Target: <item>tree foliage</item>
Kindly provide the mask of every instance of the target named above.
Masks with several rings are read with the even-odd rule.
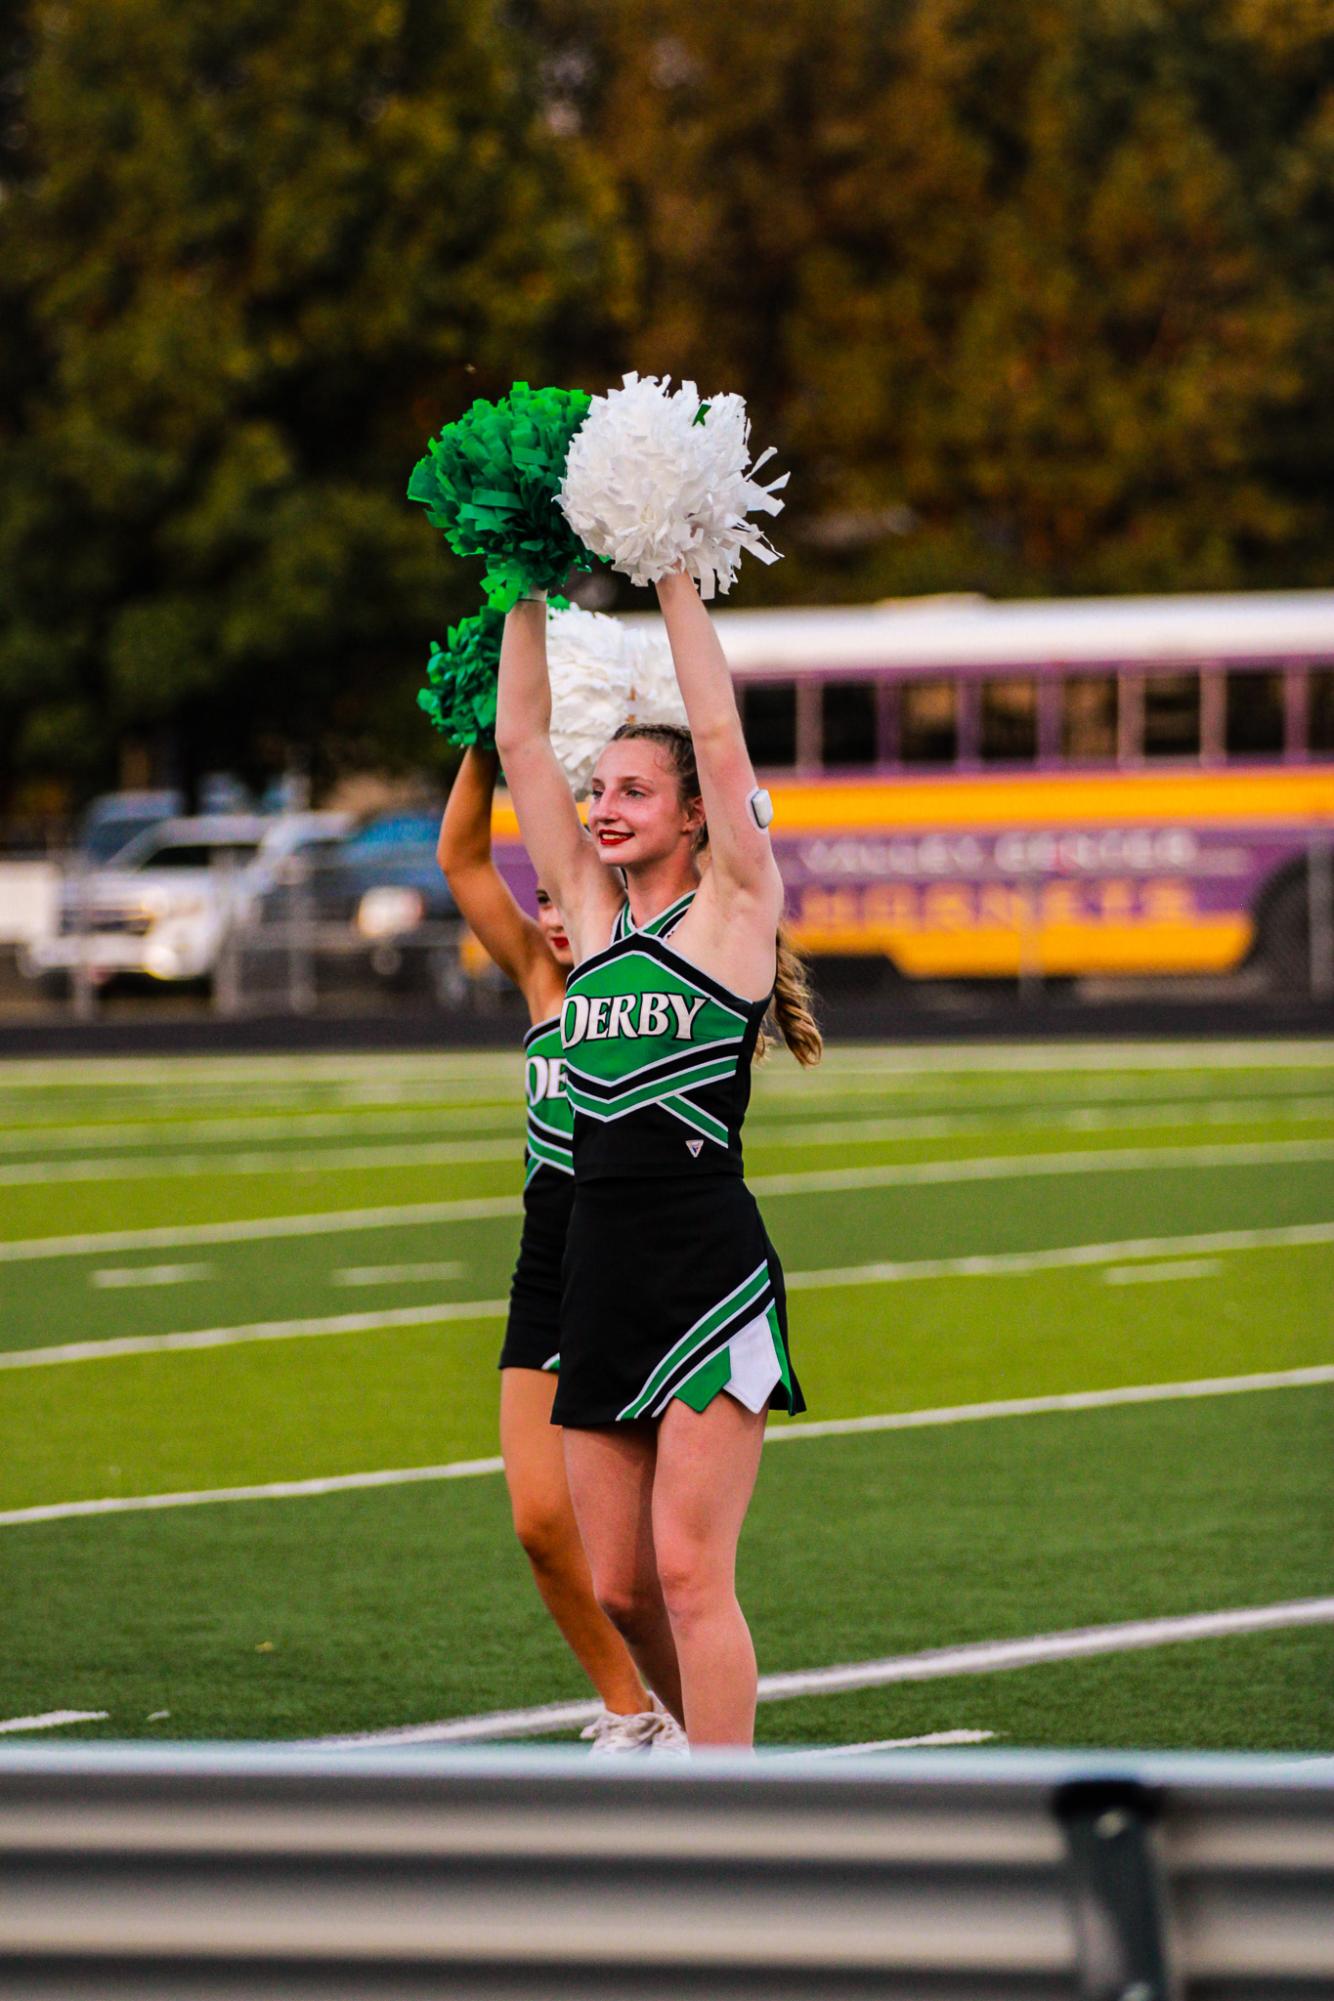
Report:
[[[27,47],[14,50],[27,138],[10,160],[0,217],[0,316],[22,364],[0,417],[0,562],[10,583],[0,610],[0,732],[13,770],[53,768],[97,775],[117,739],[167,732],[194,764],[299,754],[317,737],[351,760],[416,740],[414,699],[426,632],[440,625],[441,598],[470,590],[405,499],[406,479],[427,435],[480,389],[548,365],[568,318],[596,330],[616,290],[602,199],[578,142],[554,135],[543,115],[533,65],[490,0],[322,0],[318,7],[261,0],[30,1]]]
[[[615,9],[541,0],[542,20],[576,120],[610,169],[632,232],[636,293],[628,362],[746,391],[794,467],[781,570],[743,584],[746,594],[856,597],[929,587],[1031,592],[1166,590],[1324,581],[1329,578],[1333,228],[1329,149],[1334,120],[1334,9],[1324,0],[790,0],[702,10],[679,0]]]
[[[743,392],[793,472],[778,569],[742,577],[738,598],[821,600],[946,587],[1045,593],[1328,583],[1334,441],[1334,11],[1329,0],[746,0],[707,10],[683,0],[228,0],[20,0],[0,59],[0,788],[25,771],[105,778],[117,743],[151,740],[254,769],[318,749],[325,763],[424,754],[414,695],[428,635],[477,606],[475,567],[453,563],[403,491],[431,432],[517,378],[600,390],[629,366]]]

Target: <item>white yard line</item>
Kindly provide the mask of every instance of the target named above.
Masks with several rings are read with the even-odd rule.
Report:
[[[1054,1247],[1044,1250],[969,1255],[914,1261],[886,1261],[846,1267],[822,1268],[786,1274],[788,1291],[966,1277],[998,1277],[1114,1263],[1119,1260],[1148,1259],[1190,1254],[1320,1246],[1334,1242],[1334,1223],[1324,1222],[1165,1237],[1132,1239]]]
[[[1118,1045],[1007,1045],[915,1048],[907,1046],[888,1052],[878,1061],[873,1051],[848,1049],[827,1051],[818,1074],[818,1086],[842,1089],[876,1079],[884,1090],[913,1091],[928,1077],[934,1085],[941,1079],[998,1073],[1040,1076],[1102,1077],[1113,1072],[1126,1073],[1132,1089],[1143,1088],[1147,1080],[1160,1072],[1224,1074],[1253,1070],[1262,1074],[1282,1070],[1323,1072],[1334,1068],[1334,1044],[1328,1042],[1305,1045],[1188,1044]],[[784,1068],[765,1079],[765,1090],[778,1093],[811,1089],[809,1076]]]
[[[265,1341],[324,1337],[453,1321],[502,1317],[508,1310],[508,1300],[433,1303],[329,1316],[173,1332],[161,1335],[136,1336],[60,1344],[45,1348],[0,1353],[0,1370],[31,1368],[50,1364],[61,1365],[146,1354],[216,1348]]]
[[[1280,1109],[1254,1100],[1231,1105],[1181,1104],[1135,1109],[1123,1115],[1118,1109],[1078,1107],[1064,1113],[1044,1111],[985,1113],[771,1125],[760,1118],[750,1121],[750,1149],[826,1147],[886,1141],[1015,1134],[1037,1131],[1104,1131],[1148,1126],[1241,1124],[1309,1120],[1334,1121],[1334,1098],[1291,1100]],[[517,1126],[504,1137],[345,1147],[328,1146],[312,1152],[281,1151],[191,1154],[158,1151],[150,1154],[51,1161],[24,1160],[0,1163],[0,1185],[18,1186],[68,1182],[281,1173],[309,1174],[355,1169],[509,1161],[519,1156],[523,1137]]]
[[[515,1161],[522,1156],[522,1133],[518,1130],[503,1139],[432,1141],[380,1146],[328,1147],[314,1154],[276,1151],[225,1154],[175,1154],[164,1152],[141,1156],[0,1164],[0,1187],[107,1180],[196,1178],[204,1176],[288,1174],[305,1175],[339,1171],[431,1165],[468,1165]]]
[[[0,1243],[0,1263],[148,1248],[171,1248],[435,1224],[448,1224],[520,1216],[523,1200],[516,1194],[476,1199],[460,1199],[408,1205],[383,1205],[362,1209],[283,1215],[261,1218],[74,1234]]]
[[[7,1062],[0,1074],[0,1090],[103,1086],[121,1091],[140,1085],[172,1089],[194,1082],[215,1086],[249,1080],[269,1084],[336,1084],[342,1079],[380,1081],[398,1079],[438,1080],[446,1073],[512,1074],[516,1054],[507,1050],[442,1050],[438,1051],[377,1053],[326,1052],[300,1055],[289,1052],[253,1055],[114,1057],[37,1057]]]
[[[1135,1096],[1073,1105],[1053,1097],[1017,1106],[1003,1102],[962,1111],[905,1113],[890,1117],[820,1121],[821,1089],[818,1080],[804,1085],[810,1115],[798,1124],[770,1125],[772,1112],[790,1120],[791,1106],[767,1108],[762,1088],[752,1106],[748,1129],[754,1138],[781,1145],[803,1137],[817,1143],[852,1135],[865,1138],[947,1137],[969,1132],[1007,1129],[1102,1130],[1121,1125],[1232,1124],[1253,1121],[1334,1119],[1334,1091],[1316,1096],[1287,1094],[1266,1098],[1230,1098],[1214,1094],[1168,1100]],[[7,1153],[85,1153],[189,1141],[224,1146],[235,1140],[362,1138],[432,1129],[437,1140],[454,1133],[521,1134],[521,1109],[516,1095],[515,1104],[488,1111],[462,1111],[448,1104],[388,1114],[328,1112],[173,1120],[169,1118],[116,1125],[60,1124],[54,1121],[0,1131],[0,1151]],[[1078,1096],[1090,1095],[1081,1084]]]
[[[947,1041],[882,1048],[851,1043],[828,1051],[830,1068],[872,1068],[911,1074],[926,1068],[968,1071],[979,1069],[1087,1070],[1181,1068],[1218,1069],[1334,1066],[1334,1039],[1266,1039],[1225,1041],[1195,1039],[1105,1042],[981,1043],[962,1046]],[[513,1066],[511,1051],[439,1051],[405,1053],[345,1052],[235,1056],[78,1058],[35,1057],[7,1062],[3,1072],[4,1087],[47,1088],[87,1082],[120,1088],[140,1082],[161,1084],[166,1069],[172,1082],[242,1078],[331,1081],[341,1078],[439,1077],[448,1065],[470,1070]]]
[[[1065,1393],[841,1419],[806,1422],[767,1432],[765,1445],[799,1442],[807,1439],[926,1428],[997,1419],[1073,1412],[1334,1384],[1334,1364],[1319,1364],[1303,1368],[1246,1375]]]
[[[1113,1287],[1174,1281],[1189,1281],[1215,1276],[1222,1267],[1217,1258],[1200,1258],[1164,1264],[1118,1266],[1105,1270],[1102,1275],[1104,1283]]]
[[[497,1456],[423,1468],[386,1470],[331,1477],[208,1490],[121,1497],[54,1504],[0,1512],[0,1527],[21,1526],[40,1522],[166,1510],[223,1503],[299,1499],[344,1492],[479,1477],[503,1472],[503,1461]]]
[[[109,1712],[84,1712],[69,1710],[58,1710],[37,1715],[0,1720],[0,1734],[11,1734],[56,1728],[86,1722],[108,1720]]]
[[[1166,1169],[1293,1164],[1334,1159],[1334,1140],[1285,1140],[1267,1142],[1069,1151],[1043,1154],[1016,1154],[750,1176],[749,1187],[771,1197],[886,1187]],[[519,1195],[262,1218],[242,1221],[85,1233],[0,1242],[0,1263],[136,1248],[167,1247],[377,1228],[466,1221],[520,1213]]]
[[[349,1112],[306,1113],[298,1109],[281,1116],[264,1115],[136,1122],[119,1125],[63,1125],[50,1120],[41,1126],[0,1130],[0,1149],[54,1152],[90,1151],[182,1140],[224,1143],[237,1139],[313,1138],[394,1134],[433,1127],[466,1132],[522,1133],[522,1108],[516,1093],[514,1105],[460,1116],[452,1106],[445,1105],[387,1115]]]
[[[795,1271],[784,1275],[788,1292],[946,1279],[1021,1276],[1040,1271],[1097,1266],[1131,1258],[1149,1259],[1196,1251],[1231,1252],[1320,1246],[1334,1241],[1334,1224],[1321,1223],[1168,1238],[1123,1240],[1033,1251]],[[0,1352],[0,1371],[93,1361],[143,1354],[238,1345],[253,1341],[330,1336],[448,1320],[501,1317],[509,1310],[505,1300],[476,1300],[339,1315],[175,1331],[159,1335],[127,1336]],[[401,1270],[444,1268],[407,1266],[370,1269]]]
[[[1166,1644],[1334,1623],[1334,1596],[1190,1615],[1149,1619],[1008,1640],[991,1640],[882,1660],[766,1676],[761,1685],[761,1700],[784,1700],[811,1693],[823,1694],[966,1674],[997,1672],[1037,1664],[1142,1650]]]
[[[746,1127],[749,1145],[840,1144],[850,1140],[862,1143],[878,1140],[942,1138],[986,1134],[1128,1130],[1141,1126],[1199,1126],[1334,1120],[1334,1096],[1277,1100],[1179,1101],[1158,1104],[1047,1106],[1013,1109],[1003,1107],[951,1114],[912,1115],[890,1118],[817,1120],[776,1126],[753,1114]]]
[[[768,1702],[911,1682],[1007,1671],[1044,1663],[1104,1656],[1186,1642],[1334,1623],[1334,1597],[1127,1622],[1034,1635],[1017,1639],[992,1640],[812,1670],[761,1676],[758,1700]],[[363,1748],[368,1746],[477,1741],[550,1733],[590,1722],[599,1713],[596,1702],[572,1702],[480,1714],[386,1731],[305,1740],[325,1748]]]
[[[1269,1165],[1334,1160],[1334,1140],[1284,1140],[1278,1141],[1093,1150],[1043,1154],[991,1156],[763,1175],[748,1178],[752,1189],[772,1196],[797,1193],[849,1191],[899,1185],[943,1184],[1079,1174],[1133,1172],[1148,1168],[1169,1169]]]
[[[1032,1415],[1053,1414],[1334,1384],[1334,1364],[1252,1375],[1094,1390],[798,1424],[766,1433],[765,1446],[867,1432],[902,1431]],[[230,1488],[70,1501],[0,1511],[0,1528],[41,1522],[233,1502],[296,1499],[366,1489],[420,1484],[497,1474],[504,1469],[499,1456],[411,1468],[383,1470]]]

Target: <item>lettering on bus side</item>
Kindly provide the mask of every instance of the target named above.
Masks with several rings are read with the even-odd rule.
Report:
[[[784,867],[794,860],[796,878],[860,878],[866,881],[988,877],[1059,872],[1080,875],[1119,874],[1157,874],[1196,868],[1202,858],[1201,839],[1193,829],[1178,826],[1051,830],[1009,830],[994,834],[935,834],[866,839],[851,837],[816,838],[784,845]]]
[[[692,998],[676,993],[647,992],[637,995],[605,996],[572,995],[567,998],[562,1020],[562,1039],[567,1047],[584,1041],[646,1038],[691,1042],[693,1023],[704,1002],[703,996]]]
[[[1193,885],[1174,877],[1114,877],[1089,880],[1058,879],[1031,885],[998,882],[941,881],[922,885],[904,883],[803,890],[797,907],[802,931],[847,936],[892,932],[963,932],[996,928],[1015,932],[1073,925],[1180,924],[1199,914]]]

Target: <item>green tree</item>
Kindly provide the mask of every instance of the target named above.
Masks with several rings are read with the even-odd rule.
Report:
[[[1334,134],[1334,11],[1327,0],[796,0],[778,8],[753,0],[711,10],[672,0],[630,7],[538,0],[553,77],[614,178],[635,249],[633,335],[615,361],[745,391],[763,442],[778,441],[795,474],[779,537],[790,559],[773,572],[743,574],[739,596],[860,596],[969,586],[997,592],[1206,588],[1328,579],[1334,425],[1329,402],[1334,254],[1329,172]]]
[[[7,51],[12,132],[0,213],[4,361],[17,363],[0,410],[0,562],[10,583],[0,607],[0,740],[10,769],[106,776],[116,742],[164,731],[189,763],[248,763],[320,741],[329,760],[364,758],[422,736],[413,701],[430,635],[471,605],[474,588],[403,498],[408,473],[429,432],[475,395],[566,366],[566,325],[595,326],[614,306],[618,277],[605,200],[584,148],[548,122],[530,52],[492,0],[325,0],[320,7],[212,0],[30,0],[26,31]]]

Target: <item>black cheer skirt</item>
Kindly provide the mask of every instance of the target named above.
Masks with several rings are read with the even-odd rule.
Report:
[[[553,1371],[559,1366],[562,1266],[574,1191],[573,1177],[549,1166],[540,1166],[524,1189],[524,1217],[518,1257],[511,1283],[509,1315],[498,1367]]]
[[[789,1359],[785,1288],[781,1266],[765,1230],[754,1197],[738,1175],[631,1179],[577,1183],[566,1243],[561,1310],[560,1378],[552,1416],[555,1423],[584,1428],[660,1417],[674,1397],[700,1410],[724,1390],[753,1411],[769,1406],[799,1413],[806,1405]]]

